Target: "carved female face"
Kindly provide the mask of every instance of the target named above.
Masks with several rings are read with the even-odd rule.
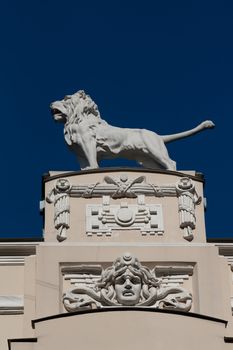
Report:
[[[142,287],[142,282],[140,277],[135,275],[128,270],[126,270],[123,275],[118,276],[115,280],[115,286],[116,298],[119,303],[123,305],[130,306],[136,305],[139,302],[141,289]]]

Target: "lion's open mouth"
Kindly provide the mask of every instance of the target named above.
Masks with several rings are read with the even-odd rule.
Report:
[[[53,115],[58,115],[62,116],[63,114],[60,110],[55,108],[51,108],[51,111]]]
[[[56,121],[60,122],[64,122],[65,124],[66,118],[66,117],[64,113],[65,112],[63,112],[58,108],[54,108],[52,105],[51,108],[51,113],[55,120]]]

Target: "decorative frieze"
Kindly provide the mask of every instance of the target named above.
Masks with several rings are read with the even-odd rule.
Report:
[[[127,174],[123,173],[125,174],[121,174],[119,178],[112,176],[105,176],[102,183],[96,182],[95,184],[83,185],[77,185],[72,186],[70,193],[71,196],[78,197],[90,198],[95,197],[101,197],[106,194],[112,198],[135,198],[139,195],[143,194],[149,196],[163,197],[166,196],[176,196],[176,187],[173,185],[158,186],[154,184],[146,183],[146,176],[141,176],[134,179],[129,179]]]
[[[181,275],[176,276],[176,282],[172,283],[172,275],[157,277],[156,272],[156,267],[151,270],[146,266],[142,265],[139,260],[129,253],[127,253],[116,259],[112,265],[105,269],[102,269],[101,265],[93,266],[83,265],[75,270],[73,266],[73,273],[66,267],[62,269],[65,279],[70,281],[74,286],[74,289],[65,293],[62,298],[65,309],[69,312],[76,311],[83,307],[98,308],[109,306],[147,306],[164,309],[171,310],[189,311],[192,306],[192,295],[181,286],[183,280],[189,277]],[[192,271],[189,266],[190,273]]]
[[[177,190],[175,185],[170,185],[158,186],[154,184],[146,183],[146,176],[141,176],[134,179],[129,179],[127,174],[121,174],[119,178],[111,176],[105,176],[102,183],[98,182],[91,184],[87,184],[71,185],[67,179],[59,179],[55,186],[46,198],[47,202],[51,203],[51,196],[60,193],[67,193],[71,197],[78,197],[87,198],[102,197],[105,195],[109,196],[112,198],[135,198],[139,195],[143,194],[147,196],[151,196],[162,197],[168,196],[177,197]]]
[[[134,179],[129,179],[127,174],[122,174],[118,177],[110,176],[105,176],[103,182],[98,182],[91,184],[87,184],[71,185],[67,179],[58,179],[55,186],[51,191],[46,198],[47,203],[54,203],[54,226],[58,232],[57,237],[58,241],[64,241],[67,237],[67,230],[70,226],[69,222],[70,214],[70,206],[69,197],[84,198],[102,197],[102,204],[87,204],[86,209],[86,230],[88,235],[111,235],[112,230],[139,229],[143,235],[149,234],[152,235],[158,234],[163,234],[164,230],[163,226],[162,209],[160,204],[146,204],[145,201],[146,196],[163,197],[178,197],[178,210],[180,218],[180,227],[184,232],[183,238],[189,241],[193,239],[193,231],[196,226],[195,206],[201,203],[201,198],[197,193],[194,185],[191,179],[187,177],[181,178],[177,184],[160,186],[146,182],[146,176],[141,176]],[[120,199],[122,198],[133,198],[137,199],[137,203],[133,204],[123,201],[119,204],[110,204],[110,199]]]

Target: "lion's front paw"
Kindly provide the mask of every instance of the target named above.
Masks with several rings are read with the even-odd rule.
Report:
[[[95,166],[86,166],[81,168],[81,170],[90,170],[99,168],[99,166],[97,165]]]

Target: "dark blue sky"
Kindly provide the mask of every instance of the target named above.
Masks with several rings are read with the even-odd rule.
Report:
[[[232,189],[231,178],[233,170],[232,149],[233,131],[233,1],[172,1],[120,1],[39,0],[27,1],[13,0],[2,2],[0,15],[1,43],[0,69],[1,107],[1,220],[0,237],[32,237],[41,235],[42,224],[38,208],[41,195],[41,175],[50,170],[79,170],[75,156],[67,150],[63,139],[62,126],[54,123],[49,110],[50,102],[84,88],[97,103],[103,118],[113,125],[151,129],[160,134],[167,134],[189,129],[205,119],[212,119],[216,124],[216,128],[188,139],[171,143],[168,147],[171,158],[177,161],[178,170],[194,170],[205,173],[206,183],[205,193],[209,202],[206,216],[208,237],[233,237],[232,222]],[[109,162],[104,165],[125,164],[118,162]]]

